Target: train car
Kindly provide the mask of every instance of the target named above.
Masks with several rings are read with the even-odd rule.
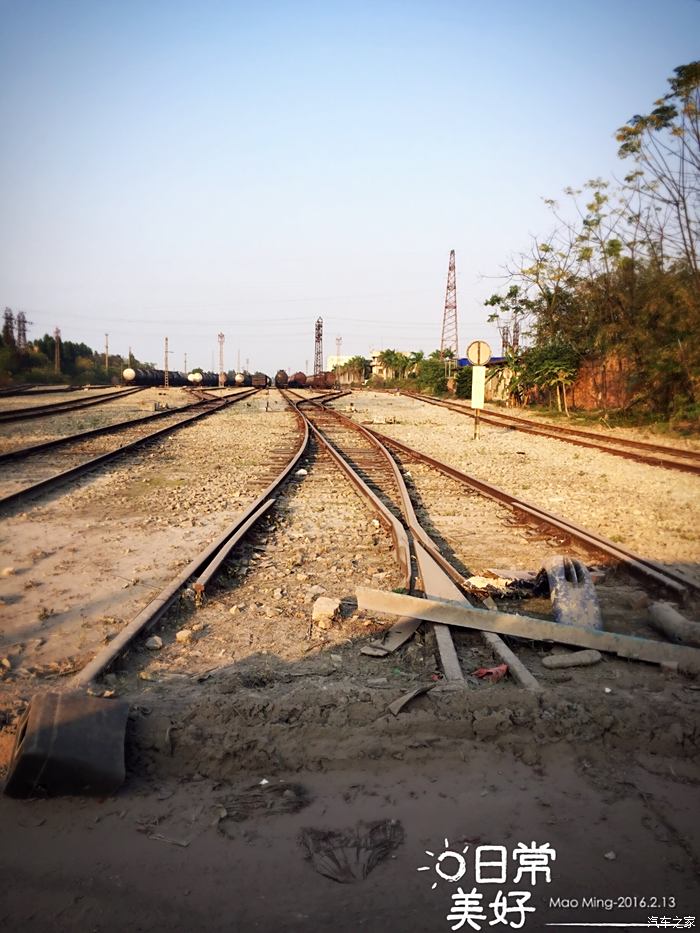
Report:
[[[288,384],[290,388],[305,388],[307,381],[307,376],[302,372],[295,372],[289,380]]]
[[[163,387],[165,380],[165,374],[163,370],[127,367],[122,373],[122,378],[125,383],[135,386],[148,387]],[[187,374],[179,371],[168,371],[168,385],[174,387],[187,387],[193,385]],[[210,387],[218,385],[218,373],[203,373],[199,385]]]
[[[269,378],[265,373],[257,372],[253,374],[251,381],[252,386],[256,388],[265,388],[269,386],[270,382]]]
[[[289,384],[289,380],[287,372],[283,370],[279,370],[276,375],[274,380],[276,388],[287,388]]]
[[[335,385],[335,372],[330,371],[315,374],[311,379],[311,387],[318,389],[332,389]]]

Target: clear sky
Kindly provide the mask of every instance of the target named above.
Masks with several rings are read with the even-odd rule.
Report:
[[[429,351],[439,346],[449,251],[456,249],[460,347],[479,337],[500,346],[483,307],[508,257],[551,226],[541,199],[592,177],[619,174],[614,129],[662,95],[674,67],[700,57],[700,2],[694,0],[490,0],[359,0],[318,2],[271,0],[0,0],[0,305],[27,312],[30,339],[60,326],[63,336],[101,349],[108,331],[110,350],[161,363],[166,334],[173,352],[170,367],[211,366],[219,331],[225,332],[225,368],[236,368],[238,359],[264,371],[313,368],[314,320],[324,317],[324,356],[335,354],[335,336],[343,336],[341,354],[368,354],[371,347]]]

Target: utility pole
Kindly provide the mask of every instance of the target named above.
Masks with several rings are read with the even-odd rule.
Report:
[[[247,372],[249,372],[250,366],[250,362],[249,358],[246,358],[245,363],[245,367]]]
[[[445,303],[443,318],[441,342],[440,350],[442,359],[446,361],[446,375],[450,375],[447,368],[451,369],[451,365],[455,365],[459,355],[458,348],[456,281],[455,258],[455,251],[451,249],[450,253]],[[453,361],[446,360],[445,350],[453,350]]]
[[[342,337],[337,335],[335,339],[336,347],[336,354],[335,377],[336,387],[339,387],[340,383],[340,353],[342,342]]]
[[[241,372],[241,360],[240,347],[237,352],[237,372]]]
[[[315,345],[314,368],[314,376],[318,375],[323,372],[323,320],[320,316],[315,323]]]
[[[309,362],[307,358],[305,361],[305,371],[304,369],[305,374],[308,374],[309,370]]]
[[[218,333],[219,355],[219,373],[218,382],[220,387],[224,386],[226,382],[226,376],[224,370],[224,345],[225,337],[224,333]]]
[[[187,353],[185,353],[184,356],[184,370],[185,376],[187,373]]]
[[[54,331],[54,339],[55,343],[54,352],[54,371],[57,375],[61,373],[61,354],[60,350],[61,334],[60,328],[56,327]]]
[[[167,389],[169,388],[169,379],[168,360],[169,352],[168,345],[169,343],[167,335],[164,342],[164,388]]]
[[[131,368],[132,366],[132,350],[131,346],[129,346],[128,351],[128,367]]]
[[[105,371],[108,383],[109,381],[109,347],[108,340],[109,334],[105,332]]]

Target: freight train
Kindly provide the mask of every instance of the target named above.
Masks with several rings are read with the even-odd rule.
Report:
[[[123,371],[122,378],[129,385],[149,387],[160,387],[164,385],[165,375],[164,371],[152,369],[134,369],[130,367]],[[217,373],[207,372],[201,374],[201,380],[192,381],[187,374],[177,371],[168,371],[168,385],[175,387],[190,387],[194,384],[205,387],[219,386],[219,378]]]
[[[290,378],[285,370],[279,370],[276,375],[274,380],[276,388],[305,388],[332,389],[335,385],[335,373],[330,371],[317,374],[312,376],[308,376],[301,372],[294,373]]]
[[[219,385],[219,377],[217,373],[210,372],[185,374],[177,371],[169,371],[168,376],[169,385],[175,387],[215,387]],[[162,387],[164,383],[164,372],[160,370],[127,368],[123,371],[122,376],[123,381],[130,385],[150,387]],[[249,372],[242,372],[235,375],[233,382],[238,387],[252,386],[258,388],[264,388],[270,385],[270,380],[267,375],[257,372],[251,376]]]

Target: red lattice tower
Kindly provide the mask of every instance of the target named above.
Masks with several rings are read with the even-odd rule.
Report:
[[[440,351],[443,358],[446,350],[452,350],[456,361],[458,356],[457,300],[456,291],[455,251],[451,250],[450,255],[444,312],[443,319]]]
[[[320,375],[323,371],[323,320],[319,317],[315,324],[315,345],[314,368],[314,375]]]

